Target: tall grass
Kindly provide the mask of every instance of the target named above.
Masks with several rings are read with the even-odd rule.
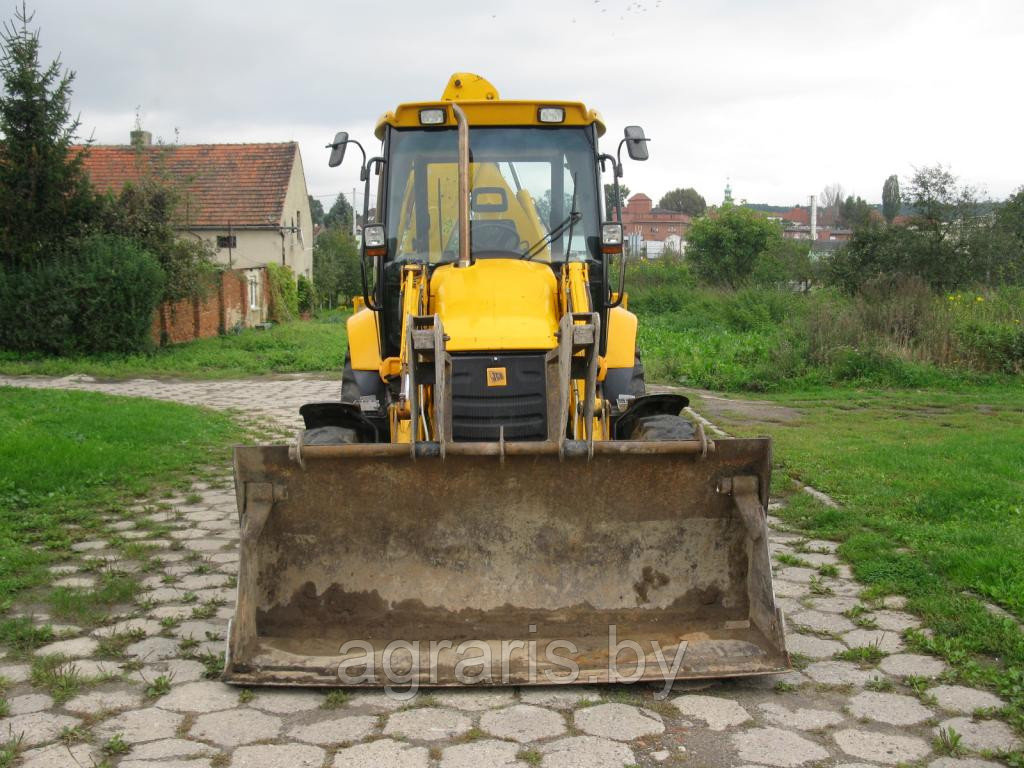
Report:
[[[632,264],[629,283],[630,307],[641,317],[640,346],[650,378],[715,389],[765,391],[843,383],[914,387],[988,380],[1001,374],[1024,374],[1024,289],[1010,288],[938,296],[916,277],[868,283],[859,295],[851,296],[825,289],[806,294],[774,288],[750,288],[734,291],[696,286],[682,262]]]

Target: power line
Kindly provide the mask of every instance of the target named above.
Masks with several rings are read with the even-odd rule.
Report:
[[[337,198],[340,194],[348,198],[351,196],[351,192],[339,192],[337,193],[324,194],[316,195],[308,195],[316,199],[331,198]],[[364,196],[364,192],[357,192],[357,196],[362,197]],[[375,197],[375,195],[371,194],[371,198]]]

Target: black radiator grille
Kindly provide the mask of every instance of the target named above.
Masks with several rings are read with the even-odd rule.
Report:
[[[504,440],[509,441],[543,440],[547,437],[544,354],[513,355],[453,356],[452,383],[452,424],[454,441],[466,442],[498,441],[500,427],[504,427]]]

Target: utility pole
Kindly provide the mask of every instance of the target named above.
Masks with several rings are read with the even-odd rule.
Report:
[[[352,188],[352,232],[353,238],[357,238],[356,217],[356,188]]]

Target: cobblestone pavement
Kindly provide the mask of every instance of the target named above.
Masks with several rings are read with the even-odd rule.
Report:
[[[105,570],[131,574],[142,583],[140,595],[97,628],[55,626],[60,638],[35,652],[37,662],[0,650],[0,674],[6,681],[7,716],[0,719],[0,739],[21,737],[20,765],[30,768],[108,765],[123,768],[487,768],[491,766],[542,766],[546,768],[623,768],[627,766],[858,766],[912,764],[946,768],[998,765],[993,755],[1022,747],[1008,725],[985,714],[1004,703],[990,693],[954,684],[941,660],[907,651],[902,633],[919,625],[897,595],[875,603],[858,598],[861,590],[829,541],[809,541],[785,530],[771,517],[776,594],[789,619],[787,641],[797,669],[768,678],[680,684],[662,701],[650,685],[422,691],[409,701],[394,701],[382,693],[234,688],[214,680],[232,607],[238,559],[235,502],[227,473],[195,485],[191,494],[141,504],[122,517],[108,519],[105,533],[74,544],[75,558],[53,567],[56,585],[88,590]],[[91,382],[80,379],[0,379],[0,384],[69,387],[242,409],[291,429],[298,425],[293,409],[306,400],[333,397],[338,384],[314,380],[205,382]],[[958,733],[961,757],[944,756],[943,734]],[[54,653],[65,657],[46,677],[39,659]],[[40,624],[50,620],[44,611],[18,606]],[[859,662],[850,649],[865,649]]]
[[[74,375],[61,378],[0,376],[0,386],[14,386],[32,388],[58,388],[101,392],[114,395],[144,397],[239,411],[291,432],[303,427],[298,409],[304,403],[322,400],[337,400],[340,394],[340,373],[339,378],[330,380],[301,377],[261,378],[237,380],[167,380],[136,379],[119,381],[104,381],[81,375]]]

